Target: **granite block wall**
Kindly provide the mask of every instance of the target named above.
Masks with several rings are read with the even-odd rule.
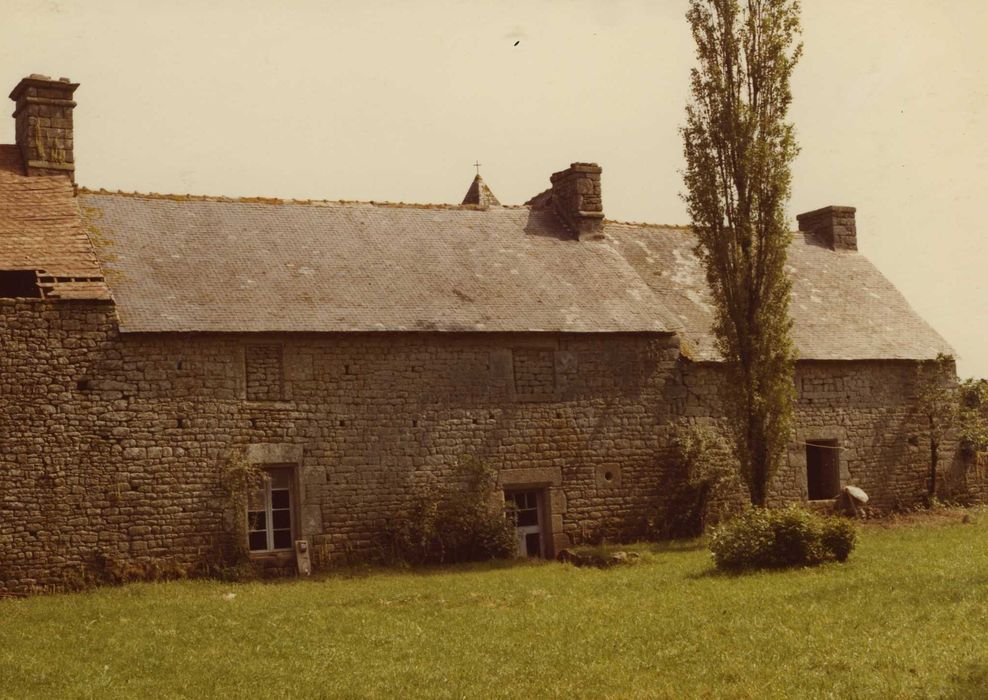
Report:
[[[807,500],[807,444],[837,444],[840,485],[857,485],[869,494],[871,506],[879,510],[890,510],[918,504],[926,495],[930,447],[924,436],[924,419],[915,405],[916,363],[911,361],[799,361],[795,375],[796,395],[793,437],[784,467],[776,474],[770,489],[770,500],[776,503]],[[721,376],[715,364],[701,363],[689,367],[683,374],[687,392],[681,408],[682,415],[708,421],[715,427],[723,427],[717,420]],[[947,465],[956,449],[955,441],[947,440],[942,447],[943,461]]]
[[[504,488],[544,488],[550,552],[580,542],[641,537],[653,523],[675,518],[689,494],[669,446],[671,426],[682,416],[718,425],[720,375],[716,367],[682,360],[676,336],[657,334],[372,333],[368,334],[119,334],[112,303],[2,299],[0,313],[0,590],[20,592],[59,588],[72,576],[105,559],[193,569],[217,558],[228,543],[234,517],[220,474],[233,456],[242,454],[250,463],[295,466],[297,536],[309,540],[316,566],[380,553],[386,526],[438,479],[458,479],[457,461],[476,456],[496,466]],[[842,483],[861,485],[881,508],[914,503],[925,491],[925,454],[909,399],[914,369],[910,362],[801,362],[798,369],[797,440],[772,490],[776,499],[806,499],[805,440],[838,440]]]
[[[672,403],[663,396],[676,391],[677,339],[668,335],[625,336],[494,334],[122,335],[117,330],[111,304],[0,299],[0,437],[0,591],[59,587],[66,573],[83,569],[95,559],[153,560],[191,567],[216,555],[229,531],[229,500],[220,485],[220,473],[235,452],[261,464],[295,464],[297,474],[299,535],[309,539],[319,566],[353,554],[373,556],[380,549],[383,527],[437,478],[455,478],[457,460],[470,455],[488,460],[502,472],[504,486],[546,488],[553,548],[605,535],[616,538],[641,533],[647,513],[672,506],[678,491],[662,467],[662,429],[672,419]],[[515,356],[522,392],[516,391]]]

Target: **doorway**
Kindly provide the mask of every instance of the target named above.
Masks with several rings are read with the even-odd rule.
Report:
[[[509,508],[513,506],[516,526],[517,554],[523,557],[545,557],[544,526],[544,489],[529,489],[527,490],[513,490],[505,492],[505,500]]]
[[[815,439],[806,441],[807,485],[808,501],[835,499],[840,491],[839,463],[838,458],[839,448],[836,440],[827,440]]]

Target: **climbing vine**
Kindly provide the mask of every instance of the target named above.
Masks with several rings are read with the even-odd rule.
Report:
[[[248,524],[246,516],[250,494],[264,487],[269,478],[266,472],[257,465],[247,461],[245,454],[241,451],[233,451],[228,457],[220,476],[220,484],[227,498],[230,515],[227,521],[227,550],[225,559],[236,566],[249,562],[249,551],[247,546]]]

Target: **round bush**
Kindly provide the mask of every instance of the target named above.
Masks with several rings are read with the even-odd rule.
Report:
[[[846,561],[856,542],[856,529],[851,521],[836,517],[826,518],[821,541],[824,549],[832,553],[834,558],[840,562]]]
[[[816,565],[826,561],[845,561],[854,545],[855,529],[851,522],[835,517],[823,517],[794,506],[780,509],[752,508],[715,530],[710,545],[716,566],[721,569],[736,570],[751,568],[775,568]]]

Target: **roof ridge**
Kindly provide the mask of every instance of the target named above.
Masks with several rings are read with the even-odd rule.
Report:
[[[610,224],[635,227],[642,227],[681,230],[687,232],[691,232],[693,228],[689,225],[679,224],[667,224],[632,221],[626,221],[611,219],[604,219],[604,224]]]
[[[120,190],[113,191],[102,188],[96,189],[80,186],[78,190],[79,194],[120,196],[141,199],[177,201],[197,201],[281,205],[344,206],[357,206],[399,208],[482,211],[490,211],[488,207],[469,204],[430,203],[412,203],[368,200],[333,200],[266,197],[233,197],[221,195],[209,195],[127,192]],[[499,209],[516,210],[529,208],[524,205],[500,205]]]

